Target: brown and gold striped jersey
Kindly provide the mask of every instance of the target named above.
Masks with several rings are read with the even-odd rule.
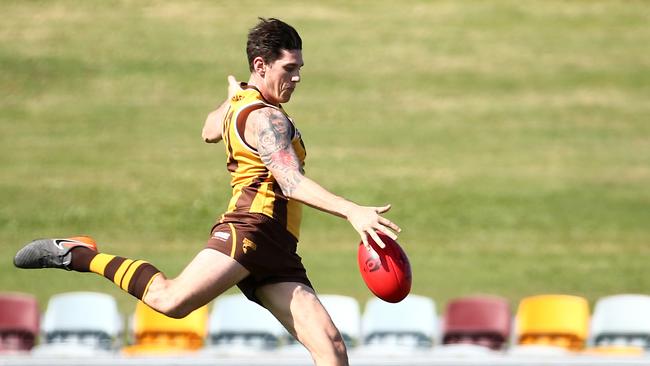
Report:
[[[251,111],[265,107],[275,108],[281,111],[291,122],[292,145],[303,167],[306,154],[304,145],[298,130],[281,106],[277,107],[267,103],[256,88],[244,85],[243,90],[237,93],[231,98],[230,105],[223,122],[223,139],[226,150],[227,168],[231,175],[232,197],[226,212],[221,218],[221,222],[227,222],[235,219],[243,213],[257,213],[265,215],[276,220],[284,227],[297,239],[299,238],[300,226],[302,214],[302,204],[297,201],[288,199],[284,194],[272,174],[266,167],[259,156],[258,151],[245,141],[244,134],[247,118]]]

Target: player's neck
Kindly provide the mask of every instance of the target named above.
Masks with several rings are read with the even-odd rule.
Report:
[[[248,85],[255,87],[259,91],[266,102],[279,107],[279,103],[272,98],[268,92],[265,87],[264,79],[255,74],[251,74],[250,79],[249,77]]]

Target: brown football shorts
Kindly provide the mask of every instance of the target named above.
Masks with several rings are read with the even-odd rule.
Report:
[[[248,213],[229,213],[219,222],[213,226],[210,238],[205,247],[216,250],[234,259],[249,271],[250,275],[237,284],[242,293],[250,300],[262,305],[254,292],[261,286],[274,283],[287,282],[297,282],[313,288],[308,278],[300,257],[297,253],[297,240],[283,227],[275,220],[262,214]]]

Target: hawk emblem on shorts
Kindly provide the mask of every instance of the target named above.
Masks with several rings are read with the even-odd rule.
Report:
[[[254,251],[257,249],[257,245],[252,241],[247,238],[244,238],[242,243],[242,247],[244,254],[246,254],[250,251]]]

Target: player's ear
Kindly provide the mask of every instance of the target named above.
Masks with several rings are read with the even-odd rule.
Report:
[[[253,71],[261,77],[264,77],[266,70],[266,65],[263,59],[263,58],[258,56],[254,58],[253,63]]]

